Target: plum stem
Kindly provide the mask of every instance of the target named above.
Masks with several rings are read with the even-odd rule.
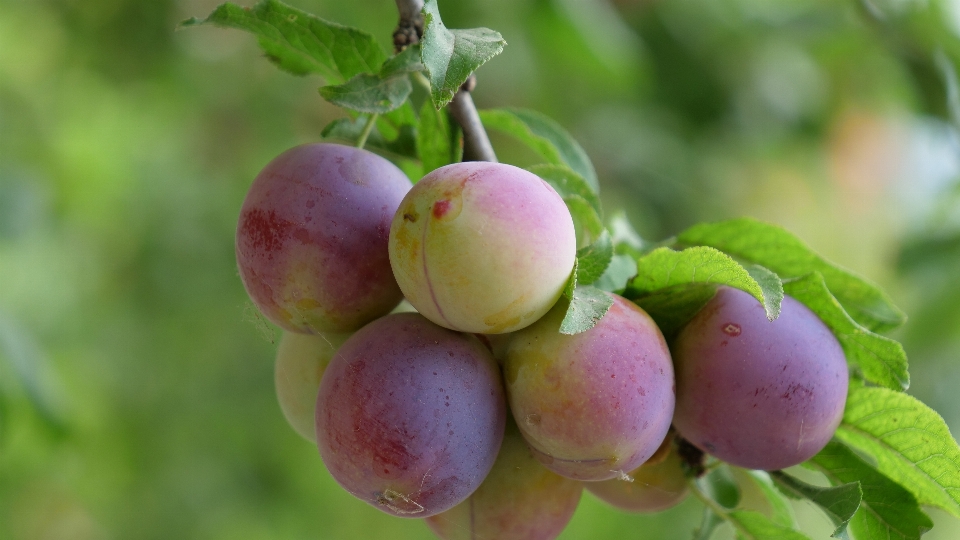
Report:
[[[476,83],[472,74],[458,91],[448,106],[449,113],[460,126],[463,133],[464,149],[464,161],[482,161],[497,162],[497,158],[470,94]],[[422,12],[424,0],[395,0],[400,16],[397,28],[393,34],[395,51],[400,52],[407,46],[419,42],[424,30],[424,20]]]
[[[378,113],[372,113],[368,119],[364,127],[356,144],[356,147],[362,149],[365,145],[370,134],[374,126],[379,115]]]

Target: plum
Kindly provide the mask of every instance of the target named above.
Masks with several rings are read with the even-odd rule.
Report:
[[[506,407],[499,369],[490,352],[476,337],[442,328],[415,313],[391,314],[365,326],[345,342],[327,368],[320,385],[316,408],[316,431],[319,451],[332,477],[350,493],[384,512],[403,517],[426,517],[454,507],[476,490],[492,467],[503,438]]]
[[[502,446],[491,471],[479,488],[465,501],[449,510],[426,519],[426,523],[437,536],[444,540],[471,540],[477,538],[486,538],[502,540],[551,540],[557,537],[566,526],[577,507],[582,491],[582,484],[550,472],[534,458],[513,421],[508,418]]]
[[[598,482],[588,482],[584,484],[586,489],[605,502],[617,508],[628,512],[649,513],[665,510],[674,506],[685,499],[688,494],[688,487],[682,459],[677,452],[672,442],[673,437],[668,437],[661,446],[662,456],[656,455],[636,469],[629,473],[630,479],[615,479]]]
[[[275,388],[281,409],[286,419],[296,432],[308,440],[315,443],[315,410],[318,390],[321,378],[328,364],[338,349],[352,333],[303,334],[294,332],[284,332],[279,343],[275,364]]]
[[[848,369],[842,348],[827,326],[804,305],[789,296],[784,298],[779,318],[771,322],[766,318],[763,306],[748,293],[723,286],[680,332],[675,340],[673,352],[677,373],[677,408],[674,421],[677,431],[692,444],[726,462],[749,469],[775,470],[799,464],[819,452],[831,438],[842,417],[848,386]]]
[[[307,144],[290,149],[273,160],[257,175],[242,205],[236,236],[236,257],[242,281],[251,299],[268,319],[286,330],[306,333],[349,332],[390,311],[403,298],[389,264],[388,243],[390,221],[412,184],[401,170],[385,159],[365,150],[332,144]]]
[[[560,335],[559,327],[567,308],[563,301],[536,323],[518,332],[510,342],[504,367],[509,404],[520,430],[541,462],[556,473],[578,480],[596,481],[614,478],[636,468],[653,454],[663,440],[670,426],[675,403],[674,376],[669,351],[660,330],[646,312],[624,298],[611,294],[613,305],[595,327],[577,335]]]
[[[552,187],[532,173],[509,165],[485,162],[465,162],[441,167],[428,174],[407,194],[394,217],[390,231],[390,259],[395,276],[404,295],[417,310],[436,324],[459,331],[488,334],[506,333],[528,326],[544,315],[559,298],[575,262],[577,242],[572,218],[563,201]]]

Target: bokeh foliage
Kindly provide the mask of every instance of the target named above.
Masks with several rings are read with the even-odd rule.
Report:
[[[389,518],[344,494],[324,471],[316,452],[286,425],[273,396],[272,361],[277,333],[250,308],[235,268],[232,238],[240,203],[257,170],[287,147],[318,139],[324,124],[344,114],[318,97],[319,78],[295,78],[270,66],[247,34],[209,28],[173,31],[180,20],[209,13],[219,2],[208,0],[0,0],[0,538],[430,538],[421,522]],[[500,32],[509,44],[504,53],[480,69],[475,99],[481,107],[533,107],[557,120],[575,135],[595,163],[606,209],[624,209],[646,239],[659,240],[700,221],[749,215],[787,226],[822,254],[881,283],[911,318],[899,335],[911,360],[912,392],[941,413],[955,432],[960,426],[960,290],[956,277],[960,271],[960,84],[960,3],[950,1],[704,0],[440,0],[444,21],[451,28],[489,27]],[[651,517],[619,515],[587,495],[563,538],[687,538],[699,515],[695,501]],[[373,33],[387,49],[397,13],[389,0],[290,0],[297,7]],[[536,159],[496,133],[493,141],[503,160],[529,166]],[[956,520],[939,519],[929,538],[955,538]],[[828,535],[832,525],[799,506],[800,517]]]

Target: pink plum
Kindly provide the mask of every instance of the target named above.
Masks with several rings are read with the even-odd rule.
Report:
[[[578,480],[597,481],[617,477],[639,466],[655,452],[669,429],[675,404],[673,367],[668,349],[660,330],[646,312],[624,298],[611,294],[614,304],[596,326],[585,332],[571,336],[558,333],[567,308],[562,301],[537,323],[517,333],[510,342],[504,366],[509,403],[520,430],[541,462],[556,473]]]
[[[309,144],[290,149],[271,161],[259,174],[251,186],[241,209],[236,237],[236,255],[241,278],[251,299],[268,319],[288,331],[309,333],[354,331],[364,324],[389,312],[402,298],[389,264],[388,243],[390,221],[411,184],[402,171],[385,159],[365,150],[332,144]]]
[[[573,221],[563,201],[552,187],[532,173],[509,165],[485,162],[466,162],[441,167],[426,175],[405,197],[392,222],[390,233],[390,259],[397,281],[405,296],[418,311],[436,324],[459,331],[488,334],[506,333],[528,326],[544,315],[559,298],[575,262],[577,242]]]

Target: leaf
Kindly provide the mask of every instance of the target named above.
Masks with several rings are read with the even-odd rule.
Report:
[[[500,33],[486,28],[479,28],[464,30],[448,30],[441,20],[436,0],[425,0],[423,11],[425,25],[421,48],[421,60],[428,73],[431,84],[431,97],[435,108],[440,109],[452,99],[460,87],[475,70],[502,51],[506,43]]]
[[[836,438],[862,451],[875,459],[880,472],[902,485],[915,496],[919,503],[942,509],[960,518],[960,448],[940,415],[912,396],[882,388],[851,385],[842,422],[836,433]]]
[[[744,267],[748,273],[758,284],[764,292],[763,304],[769,320],[771,314],[773,314],[773,320],[779,317],[782,302],[784,295],[783,284],[778,275],[760,265],[752,264]]]
[[[699,480],[699,484],[701,484],[704,491],[714,500],[727,509],[731,509],[735,507],[740,503],[741,497],[741,490],[735,479],[727,467],[720,467],[711,471]]]
[[[819,487],[805,483],[781,471],[773,471],[769,474],[778,487],[789,496],[806,499],[818,506],[836,527],[831,536],[846,540],[849,536],[847,532],[847,526],[860,506],[863,494],[859,481],[851,482],[842,484],[835,487]]]
[[[560,326],[560,333],[568,335],[578,334],[594,327],[613,304],[613,299],[609,294],[590,286],[578,286],[573,292],[573,296],[565,316]]]
[[[736,258],[766,267],[784,279],[803,276],[815,271],[822,274],[831,292],[858,323],[873,331],[882,331],[894,328],[905,322],[906,317],[877,286],[862,278],[823,259],[793,234],[778,226],[747,218],[742,218],[722,222],[696,225],[678,235],[676,240],[683,245],[698,245],[714,247]]]
[[[631,254],[636,257],[640,257],[645,248],[646,243],[633,227],[622,210],[616,213],[610,218],[609,225],[616,252],[619,253]]]
[[[413,159],[417,159],[416,142],[413,126],[402,126],[396,139],[388,140],[375,128],[368,137],[365,148],[378,151],[395,156]],[[333,121],[322,130],[321,135],[324,139],[334,139],[353,144],[358,141],[367,120],[367,116],[360,116],[356,119],[342,118]]]
[[[378,74],[358,74],[342,85],[330,85],[319,88],[322,97],[334,105],[365,113],[385,113],[398,108],[404,103],[412,90],[412,86],[406,73],[395,74],[385,78]]]
[[[696,247],[678,251],[663,247],[652,251],[637,260],[637,275],[627,286],[623,295],[634,301],[652,316],[666,336],[678,331],[712,297],[718,285],[725,285],[735,287],[750,294],[764,305],[768,319],[772,319],[779,311],[779,300],[783,293],[772,287],[772,281],[766,279],[760,284],[741,265],[724,253],[709,247]]]
[[[577,233],[578,245],[588,244],[592,243],[592,240],[599,237],[604,231],[603,223],[596,211],[587,201],[578,195],[567,195],[563,200],[571,214]]]
[[[792,508],[781,492],[775,486],[768,472],[742,469],[735,469],[739,476],[746,478],[761,494],[769,506],[770,513],[769,516],[773,522],[779,525],[792,528],[796,526],[796,523]]]
[[[629,255],[614,255],[611,259],[609,265],[606,270],[594,284],[594,286],[602,290],[619,294],[623,292],[628,282],[636,276],[637,272],[637,264],[635,258]]]
[[[832,331],[842,346],[848,362],[858,366],[867,380],[897,390],[903,390],[909,386],[909,377],[906,354],[901,344],[893,340],[874,333],[856,323],[847,313],[835,297],[828,290],[823,277],[815,272],[798,279],[784,282],[785,292],[811,309]]]
[[[607,231],[603,231],[599,238],[592,244],[578,250],[576,255],[577,259],[577,283],[583,285],[588,285],[593,283],[601,277],[609,266],[613,253],[613,246]]]
[[[933,526],[930,518],[922,512],[915,498],[906,489],[882,474],[840,442],[835,439],[808,462],[825,474],[832,485],[837,486],[859,481],[863,495],[860,506],[849,524],[857,540],[887,539],[916,540]]]
[[[563,291],[563,296],[569,300],[573,300],[574,292],[576,288],[577,282],[578,265],[578,261],[579,260],[575,259],[573,269]]]
[[[548,117],[538,112],[526,109],[512,108],[482,110],[478,112],[485,128],[501,131],[517,139],[539,154],[551,164],[558,165],[565,165],[582,177],[594,193],[599,193],[599,185],[595,169],[586,153],[571,135],[557,123]]]
[[[453,162],[453,154],[451,132],[451,125],[446,111],[438,111],[428,102],[424,102],[420,112],[419,123],[417,134],[417,147],[424,169],[425,174]]]
[[[407,47],[402,51],[391,57],[386,60],[381,67],[379,74],[383,77],[388,77],[402,73],[404,74],[422,71],[426,68],[421,61],[420,44],[414,44]]]
[[[749,540],[810,540],[807,536],[800,532],[775,522],[758,512],[746,510],[731,511],[727,516],[736,529],[739,537]]]
[[[14,376],[22,388],[28,401],[45,424],[59,432],[66,428],[66,423],[63,417],[63,398],[59,390],[59,386],[54,369],[38,346],[27,332],[0,311],[0,361],[6,359],[12,369]]]
[[[708,507],[705,506],[699,527],[694,531],[693,540],[710,540],[716,527],[723,523],[724,520],[715,513]]]
[[[581,197],[589,203],[596,210],[597,214],[602,216],[602,211],[600,199],[583,177],[565,165],[547,164],[539,164],[527,168],[527,170],[537,175],[549,184],[563,197],[571,195],[576,195]]]
[[[385,54],[373,36],[360,30],[329,22],[275,0],[263,0],[251,8],[245,8],[229,3],[221,4],[205,19],[192,18],[181,23],[183,27],[207,24],[244,30],[257,36],[259,44],[269,59],[288,72],[298,75],[317,73],[334,82],[343,82],[359,74],[376,72],[384,62]]]

